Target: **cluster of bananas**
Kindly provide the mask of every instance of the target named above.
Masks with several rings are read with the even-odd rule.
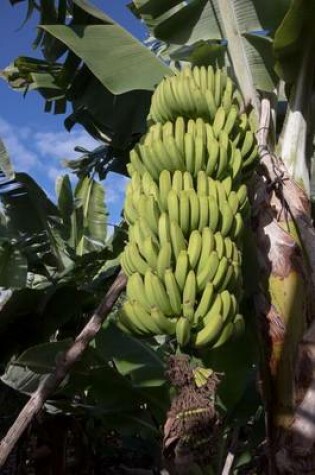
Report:
[[[165,334],[175,337],[179,345],[200,348],[206,346],[214,348],[219,346],[243,330],[243,318],[239,313],[239,303],[241,292],[241,258],[240,243],[245,217],[249,210],[246,185],[244,181],[257,157],[257,145],[246,115],[239,113],[238,94],[231,80],[223,71],[194,67],[186,68],[175,76],[164,79],[153,94],[150,116],[151,124],[147,133],[131,152],[128,168],[131,180],[127,187],[124,211],[129,227],[128,241],[121,258],[121,264],[128,278],[127,289],[127,299],[119,315],[119,324],[126,330],[142,336]]]

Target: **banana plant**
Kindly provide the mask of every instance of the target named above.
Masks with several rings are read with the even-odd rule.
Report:
[[[299,346],[312,318],[310,311],[315,283],[314,232],[309,209],[310,183],[310,162],[314,134],[312,117],[313,109],[306,100],[313,91],[314,74],[313,57],[314,35],[312,25],[314,7],[312,2],[291,1],[231,0],[189,1],[133,0],[130,10],[146,25],[150,36],[151,52],[125,32],[105,14],[83,0],[67,2],[72,14],[70,22],[66,20],[65,2],[55,3],[49,11],[45,1],[39,4],[42,28],[36,42],[44,48],[44,60],[37,63],[29,58],[20,59],[2,73],[12,87],[37,89],[43,94],[49,108],[52,103],[56,104],[56,112],[62,111],[65,99],[72,103],[75,112],[64,123],[69,129],[76,121],[84,125],[91,134],[114,146],[115,150],[129,150],[145,131],[150,99],[155,85],[165,76],[171,76],[183,63],[225,65],[242,92],[241,105],[244,111],[251,112],[252,125],[257,132],[261,161],[252,183],[252,228],[257,244],[256,254],[252,250],[244,257],[246,273],[244,280],[251,292],[247,290],[247,304],[251,312],[255,308],[261,352],[261,372],[263,380],[263,392],[267,414],[267,434],[271,441],[270,464],[281,473],[301,471],[305,461],[298,454],[303,453],[307,458],[307,463],[312,464],[311,453],[315,438],[305,415],[311,408],[312,398],[307,388],[312,389],[312,376],[302,371],[303,359],[299,357]],[[136,67],[130,56],[125,55],[124,45],[142,60]],[[255,272],[247,257],[252,255],[260,264],[260,272]],[[286,102],[286,116],[283,123],[280,105]],[[304,341],[307,348],[303,355],[310,360],[311,346]],[[89,224],[88,207],[83,204],[83,215]],[[255,287],[248,276],[254,274],[259,281]],[[66,52],[68,56],[62,64],[55,63]],[[79,244],[76,252],[83,253],[82,238]],[[35,2],[28,0],[30,15]],[[255,241],[249,231],[246,242]],[[112,62],[99,61],[100,54]],[[290,445],[294,434],[294,451]],[[125,73],[113,75],[118,69]],[[84,27],[86,34],[79,36]],[[302,428],[309,432],[303,435]]]

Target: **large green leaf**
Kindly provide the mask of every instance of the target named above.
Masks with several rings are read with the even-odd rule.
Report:
[[[153,54],[119,26],[111,24],[112,25],[75,25],[71,26],[53,25],[45,25],[41,27],[67,45],[67,47],[83,60],[89,69],[108,90],[115,94],[120,94],[132,90],[142,89],[147,90],[152,90],[165,74],[169,73],[169,69],[158,60]]]
[[[273,89],[276,77],[273,71],[273,62],[270,55],[271,49],[270,45],[272,36],[282,19],[290,4],[289,0],[276,1],[272,0],[228,0],[223,2],[219,0],[193,0],[189,2],[160,2],[160,0],[147,0],[142,2],[134,1],[133,11],[143,18],[154,37],[164,42],[169,46],[165,53],[169,53],[171,58],[176,56],[178,49],[188,45],[199,47],[200,41],[206,42],[227,40],[232,57],[230,58],[241,87],[244,87],[244,73],[247,63],[252,75],[253,83],[256,88],[269,91]],[[257,33],[268,35],[269,41],[264,43],[256,38]],[[240,65],[238,68],[236,55],[240,57]],[[191,49],[188,54],[191,56]]]
[[[40,186],[28,175],[24,173],[16,173],[14,181],[0,183],[0,198],[4,207],[4,211],[8,221],[8,229],[10,236],[18,242],[20,250],[28,258],[29,262],[37,272],[47,274],[47,267],[51,267],[61,271],[65,269],[69,262],[64,244],[61,238],[60,231],[61,224],[58,210],[54,204],[50,201]]]
[[[80,256],[87,252],[100,250],[104,248],[106,244],[107,226],[107,212],[105,204],[105,191],[103,186],[90,177],[84,176],[78,183],[75,190],[76,210],[75,209],[76,217],[77,236],[76,245],[76,253]]]
[[[294,0],[291,4],[290,8],[276,32],[274,42],[274,51],[277,61],[276,67],[279,75],[287,82],[295,82],[301,70],[303,59],[307,53],[307,49],[311,51],[310,63],[314,66],[314,58],[315,32],[314,28],[315,6],[314,2],[310,0],[305,1],[301,0]]]

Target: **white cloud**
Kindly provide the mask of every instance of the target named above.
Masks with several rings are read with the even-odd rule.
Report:
[[[25,127],[21,128],[15,127],[0,117],[0,136],[4,142],[7,149],[12,162],[14,166],[17,170],[30,171],[34,167],[39,164],[39,160],[35,153],[32,152],[27,145],[27,143],[30,139],[31,134],[31,130]]]
[[[63,174],[63,171],[59,168],[53,167],[49,167],[48,170],[48,176],[55,184],[55,181],[58,176]]]
[[[58,160],[68,158],[72,159],[80,157],[80,153],[74,151],[74,146],[80,146],[85,148],[88,150],[92,150],[99,146],[100,144],[87,134],[89,133],[82,130],[79,131],[73,130],[70,135],[67,131],[53,132],[38,132],[34,134],[33,141],[33,146],[43,158],[48,156]]]

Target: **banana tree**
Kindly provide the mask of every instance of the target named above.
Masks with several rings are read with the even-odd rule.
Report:
[[[312,325],[315,260],[313,245],[315,234],[311,218],[312,164],[314,130],[313,126],[314,38],[312,23],[314,12],[313,2],[225,0],[182,1],[138,0],[131,3],[130,9],[148,28],[151,51],[139,43],[105,14],[83,0],[74,0],[67,4],[72,18],[67,20],[65,2],[61,1],[48,10],[42,1],[39,6],[41,27],[36,42],[43,47],[44,59],[19,58],[2,73],[11,86],[20,90],[35,89],[44,96],[47,111],[55,104],[54,113],[62,112],[66,100],[72,104],[73,114],[64,121],[68,129],[77,121],[112,148],[112,161],[108,158],[108,172],[114,162],[124,174],[129,151],[146,129],[146,119],[154,86],[166,75],[173,76],[184,64],[225,66],[241,91],[240,107],[250,115],[259,146],[260,162],[250,183],[252,210],[251,231],[247,231],[244,260],[244,310],[256,324],[260,350],[259,360],[263,399],[266,413],[266,431],[270,448],[269,467],[270,473],[300,473],[303,469],[313,470],[314,427],[312,423],[313,405],[312,347],[314,330]],[[211,356],[209,365],[228,374],[227,366],[216,364],[213,360],[229,358],[223,354]],[[36,6],[34,1],[28,0],[29,12]],[[57,63],[64,53],[68,53],[63,63]],[[81,253],[82,239],[77,248]],[[230,349],[229,360],[234,359]]]

